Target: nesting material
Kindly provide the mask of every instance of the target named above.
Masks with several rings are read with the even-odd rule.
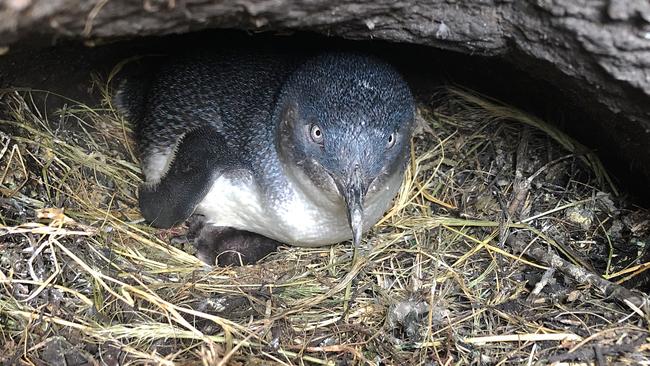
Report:
[[[420,128],[412,143],[412,162],[394,206],[368,235],[356,256],[349,242],[325,248],[283,248],[257,265],[238,268],[207,268],[191,254],[193,247],[183,237],[187,227],[156,231],[141,221],[135,196],[141,177],[129,125],[116,114],[103,87],[104,105],[94,109],[70,100],[65,108],[49,116],[39,111],[34,92],[7,89],[1,92],[0,151],[0,285],[0,364],[154,364],[169,365],[310,364],[427,365],[573,362],[637,364],[650,362],[646,295],[627,290],[616,283],[643,288],[649,266],[650,213],[622,199],[597,158],[589,150],[540,120],[488,98],[458,90],[446,90],[430,105],[420,105]]]

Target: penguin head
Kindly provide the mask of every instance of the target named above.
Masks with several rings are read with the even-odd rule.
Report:
[[[383,190],[388,190],[390,182],[400,182],[410,155],[409,147],[415,120],[415,104],[408,85],[396,70],[388,64],[372,57],[353,53],[329,53],[312,58],[297,68],[284,84],[278,100],[277,148],[281,159],[304,177],[304,182],[318,188],[324,198],[345,208],[355,244],[360,242],[363,226],[364,206]]]

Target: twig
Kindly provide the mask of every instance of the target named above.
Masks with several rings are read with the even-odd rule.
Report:
[[[544,249],[539,243],[533,243],[526,249],[525,254],[558,270],[564,274],[569,276],[578,282],[584,284],[589,284],[597,288],[608,297],[624,301],[626,300],[641,309],[647,302],[647,297],[641,294],[637,294],[619,285],[606,280],[582,267],[573,264],[565,260],[555,253]],[[510,246],[519,250],[523,250],[528,244],[515,235],[511,235],[506,241]]]
[[[581,341],[582,337],[573,333],[551,333],[549,334],[517,334],[501,335],[478,337],[465,338],[462,342],[479,345],[483,345],[488,343],[505,342],[529,342],[552,341]]]

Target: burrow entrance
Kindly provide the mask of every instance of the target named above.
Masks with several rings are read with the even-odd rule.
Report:
[[[543,362],[605,358],[642,360],[647,357],[643,295],[630,289],[646,292],[650,213],[641,207],[646,183],[632,177],[629,163],[608,140],[606,113],[589,104],[569,86],[547,81],[559,79],[550,67],[524,71],[507,60],[472,56],[382,42],[351,42],[307,34],[253,36],[228,32],[205,33],[145,39],[90,48],[71,44],[45,49],[21,49],[0,58],[2,118],[0,268],[5,287],[0,292],[0,323],[6,331],[4,361],[26,360],[48,364],[116,358],[122,362],[215,362],[226,357],[239,362],[310,362],[321,365],[352,360],[377,364],[426,364],[432,359],[487,364],[533,359]],[[129,123],[116,114],[110,101],[112,71],[118,63],[135,56],[172,54],[186,48],[244,44],[299,48],[308,51],[340,47],[373,53],[394,63],[404,73],[419,100],[420,124],[412,148],[412,164],[393,208],[368,235],[356,256],[349,243],[314,249],[285,247],[256,265],[234,268],[207,268],[194,257],[189,227],[159,230],[148,227],[137,211],[136,193],[141,177]],[[581,342],[596,332],[602,336],[589,338],[589,352]],[[530,76],[548,72],[548,80]],[[566,352],[574,346],[583,352]]]

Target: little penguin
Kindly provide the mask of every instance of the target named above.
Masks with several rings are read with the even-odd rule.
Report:
[[[139,205],[144,218],[154,227],[167,228],[183,222],[194,214],[202,215],[207,229],[200,239],[198,257],[214,266],[217,255],[229,248],[213,241],[237,240],[236,250],[250,255],[245,262],[257,261],[280,243],[301,246],[322,246],[352,239],[358,246],[364,233],[376,223],[390,206],[401,184],[409,158],[409,146],[415,123],[415,103],[408,84],[392,65],[373,56],[357,52],[331,51],[314,55],[258,50],[213,51],[169,58],[145,82],[134,78],[123,80],[115,99],[118,109],[134,124],[145,181],[139,188]]]

